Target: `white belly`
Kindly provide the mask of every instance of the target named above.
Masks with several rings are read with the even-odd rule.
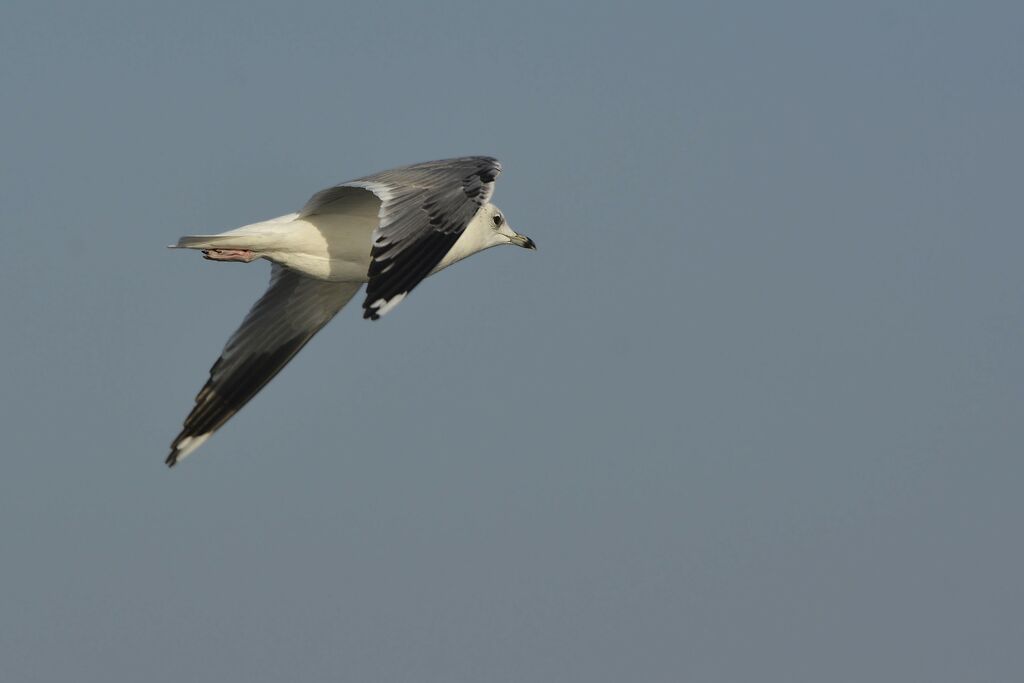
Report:
[[[370,220],[344,215],[315,216],[316,224],[306,219],[295,219],[287,225],[287,231],[282,231],[273,248],[261,250],[261,255],[271,260],[315,278],[329,281],[366,282],[370,259],[372,236],[377,220],[375,216]]]

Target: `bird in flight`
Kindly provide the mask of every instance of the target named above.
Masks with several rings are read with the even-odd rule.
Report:
[[[261,390],[328,321],[367,283],[362,316],[374,321],[396,307],[423,279],[472,254],[494,246],[509,244],[535,250],[534,241],[512,230],[501,211],[489,201],[502,165],[491,157],[466,157],[421,163],[385,171],[327,188],[313,195],[300,211],[219,234],[183,236],[172,248],[199,249],[208,260],[249,262],[263,257],[272,263],[270,285],[228,341],[214,365],[165,461],[171,467],[195,450]]]

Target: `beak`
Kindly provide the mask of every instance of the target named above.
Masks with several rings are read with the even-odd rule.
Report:
[[[532,239],[523,235],[516,234],[509,238],[511,244],[532,250],[538,249]]]

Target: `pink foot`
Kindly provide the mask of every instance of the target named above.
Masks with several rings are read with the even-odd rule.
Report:
[[[256,254],[250,250],[222,249],[206,249],[202,251],[204,258],[209,260],[224,261],[236,261],[248,263],[257,258]]]

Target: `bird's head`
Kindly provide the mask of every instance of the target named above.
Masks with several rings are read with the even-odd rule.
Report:
[[[476,219],[482,221],[485,227],[493,233],[491,237],[495,244],[510,244],[533,250],[537,248],[532,239],[516,232],[510,227],[501,210],[493,204],[488,203],[478,212]]]

